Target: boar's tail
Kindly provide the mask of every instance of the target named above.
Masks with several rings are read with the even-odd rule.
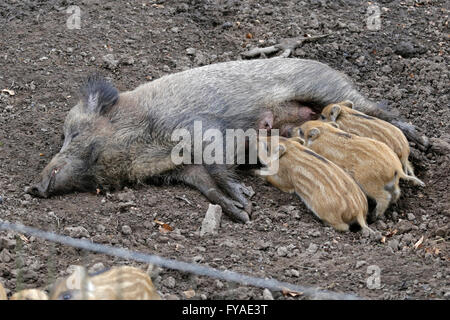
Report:
[[[110,83],[98,74],[94,74],[89,76],[84,84],[81,89],[82,100],[84,108],[87,113],[93,113],[101,115],[108,111],[110,107],[114,105],[117,101],[119,97],[119,93],[117,89]]]

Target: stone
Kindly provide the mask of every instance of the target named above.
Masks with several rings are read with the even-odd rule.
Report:
[[[116,69],[119,63],[119,60],[115,58],[113,54],[107,54],[102,57],[105,67],[112,70]]]
[[[126,235],[130,235],[132,232],[132,230],[130,226],[126,225],[122,226],[121,230],[122,234]]]
[[[75,238],[80,238],[84,237],[89,238],[90,236],[88,230],[81,226],[76,226],[78,227],[67,227],[64,229],[67,233],[68,231],[69,236]]]
[[[266,288],[266,289],[263,290],[263,299],[266,300],[274,300],[273,296],[270,290]]]
[[[217,205],[209,204],[209,206],[204,219],[203,219],[201,228],[200,233],[200,237],[202,237],[206,235],[217,235],[218,233],[218,229],[219,229],[222,216],[222,209],[220,205]]]

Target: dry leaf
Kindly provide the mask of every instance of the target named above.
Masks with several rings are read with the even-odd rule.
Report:
[[[23,242],[28,243],[29,243],[29,239],[24,235],[20,234],[19,237]]]
[[[386,241],[386,237],[384,236],[383,235],[380,241],[381,243],[385,243]]]
[[[15,94],[16,93],[12,90],[7,89],[3,89],[2,92],[8,93],[10,96],[14,96]]]
[[[187,299],[189,299],[195,296],[195,291],[193,290],[186,290],[188,291],[184,291],[183,293]]]
[[[397,233],[398,231],[399,230],[395,229],[390,231],[386,234],[386,237],[391,237]]]
[[[161,221],[155,219],[154,222],[160,225],[159,230],[162,233],[166,233],[174,230],[174,228],[169,225],[168,224]]]
[[[39,156],[41,156],[41,157],[45,155],[44,153],[40,153]]]
[[[283,288],[282,293],[284,296],[288,296],[295,297],[303,295],[303,292],[300,292],[292,291],[286,288]]]
[[[247,39],[253,39],[253,35],[251,33],[247,33],[246,36]]]
[[[423,236],[414,244],[414,248],[417,249],[420,247],[423,242],[424,238],[424,236]]]

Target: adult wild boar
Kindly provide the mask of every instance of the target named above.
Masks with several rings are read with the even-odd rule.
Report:
[[[171,159],[171,150],[178,142],[172,141],[171,136],[175,129],[185,128],[193,133],[194,121],[201,121],[203,130],[214,128],[225,134],[225,129],[243,129],[256,128],[263,112],[271,109],[276,115],[282,105],[297,106],[302,109],[306,106],[319,113],[328,104],[349,99],[364,113],[392,122],[404,130],[407,136],[418,144],[425,145],[427,140],[417,134],[413,126],[397,120],[388,112],[378,107],[355,90],[347,77],[324,64],[310,60],[275,58],[259,60],[233,61],[205,66],[166,76],[154,81],[141,85],[134,90],[120,93],[110,84],[100,77],[90,77],[83,88],[80,101],[68,113],[64,126],[64,142],[60,151],[44,169],[38,183],[28,188],[27,192],[35,196],[44,197],[74,191],[88,191],[97,188],[119,188],[126,183],[149,182],[155,179],[183,182],[198,189],[214,204],[219,204],[232,219],[243,222],[248,221],[251,210],[250,190],[238,181],[234,171],[236,166],[221,164],[175,164]],[[310,119],[291,119],[297,123]],[[305,111],[296,114],[314,114]]]

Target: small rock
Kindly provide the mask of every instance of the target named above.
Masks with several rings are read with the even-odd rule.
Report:
[[[215,285],[218,289],[222,289],[224,286],[223,282],[222,282],[219,280],[215,280]]]
[[[357,269],[361,267],[366,264],[366,261],[362,260],[356,262],[356,267],[355,265],[356,269]]]
[[[113,54],[108,54],[102,57],[105,67],[112,70],[116,69],[119,63],[119,60],[116,60]]]
[[[399,243],[398,240],[394,239],[393,239],[388,242],[388,246],[394,250],[395,251],[397,251],[399,247]]]
[[[123,193],[118,193],[116,197],[121,202],[130,202],[135,200],[135,197],[133,193],[131,192],[121,192]]]
[[[394,49],[395,53],[402,56],[402,57],[407,58],[414,56],[414,55],[424,53],[426,50],[420,46],[416,45],[409,41],[402,41],[396,45]]]
[[[175,279],[171,276],[169,276],[169,277],[163,280],[162,283],[165,287],[170,288],[174,288],[176,284],[176,283]]]
[[[413,226],[411,222],[405,220],[401,220],[397,225],[398,234],[402,234],[411,231]]]
[[[80,238],[84,237],[89,238],[90,235],[89,234],[88,230],[81,226],[76,226],[78,227],[66,227],[64,230],[68,232],[69,236],[75,238]]]
[[[1,238],[0,239],[0,249],[1,249],[5,248],[9,250],[13,250],[16,246],[16,240],[7,238],[8,237],[3,237]]]
[[[119,205],[119,208],[120,212],[124,212],[128,211],[129,208],[135,206],[135,203],[132,201],[128,201],[130,202],[123,202],[125,203],[121,202]]]
[[[100,271],[102,271],[106,269],[103,263],[99,262],[97,263],[95,263],[92,267],[88,269],[88,273],[93,274],[91,273],[96,273]]]
[[[96,230],[99,232],[103,232],[107,229],[106,228],[104,225],[100,224],[98,226],[97,224]]]
[[[395,220],[397,220],[399,215],[396,211],[393,211],[391,215],[392,215],[392,219]]]
[[[291,205],[286,205],[288,206],[282,206],[280,209],[281,212],[285,212],[285,213],[289,214],[296,209],[296,207]]]
[[[130,226],[126,225],[124,225],[123,227],[122,225],[121,232],[125,235],[130,235],[132,232],[132,230]]]
[[[295,269],[291,269],[290,272],[290,273],[292,277],[297,277],[297,279],[300,275],[299,271]]]
[[[281,257],[283,257],[287,256],[288,252],[287,248],[282,246],[283,247],[278,247],[277,250],[277,255]]]
[[[411,221],[416,219],[414,218],[416,218],[414,214],[410,213],[408,213],[407,216],[408,220],[410,220]]]
[[[392,72],[392,68],[390,66],[386,65],[382,67],[381,70],[382,72],[386,73],[390,73]]]
[[[10,252],[6,249],[3,249],[0,253],[0,260],[4,262],[4,263],[8,263],[12,260],[12,256]]]
[[[194,263],[198,263],[202,261],[203,261],[203,256],[201,255],[196,255],[198,256],[194,256],[192,259],[192,260]]]
[[[219,229],[222,216],[222,209],[220,205],[217,205],[209,204],[209,206],[202,224],[200,232],[200,237],[202,237],[206,235],[217,235],[218,233],[218,229]]]
[[[308,253],[313,254],[318,250],[318,245],[317,245],[313,243],[312,242],[306,250]]]
[[[75,48],[69,47],[66,48],[67,53],[73,53],[74,49]]]
[[[195,48],[187,48],[186,51],[187,55],[190,55],[195,56],[195,55],[197,51]]]
[[[232,27],[233,25],[233,23],[228,21],[222,24],[222,26],[223,29],[228,29]]]
[[[441,237],[445,237],[445,236],[447,232],[446,228],[438,228],[437,230],[436,228],[435,235]]]
[[[173,294],[168,294],[164,296],[165,300],[180,300],[180,299],[177,295]]]
[[[317,230],[312,232],[309,234],[313,237],[319,237],[321,236],[321,232]]]
[[[263,299],[266,300],[274,300],[273,296],[270,290],[266,288],[266,289],[263,290]]]
[[[172,32],[177,33],[179,32],[179,28],[178,27],[174,27],[170,29]]]

